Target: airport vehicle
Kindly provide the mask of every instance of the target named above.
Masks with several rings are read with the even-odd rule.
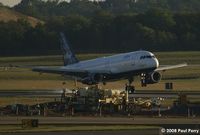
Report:
[[[49,73],[60,74],[66,76],[70,76],[83,83],[83,84],[92,85],[101,83],[106,84],[106,82],[119,80],[120,79],[128,79],[129,83],[128,87],[129,85],[130,87],[134,79],[134,76],[141,76],[141,82],[142,86],[146,86],[148,84],[158,83],[161,79],[161,73],[158,71],[164,71],[170,69],[182,67],[187,66],[187,64],[180,64],[171,66],[167,66],[159,67],[159,63],[157,58],[156,58],[154,54],[148,51],[143,51],[143,50],[125,53],[117,54],[112,56],[104,57],[88,60],[82,61],[78,61],[74,54],[69,47],[69,45],[63,33],[60,33],[61,39],[61,44],[64,55],[64,66],[58,67],[34,67],[33,66],[32,71],[43,73]]]
[[[157,97],[159,98],[152,98],[148,99],[138,98],[134,99],[134,104],[140,106],[142,108],[150,108],[156,106],[160,106],[161,105],[161,101],[165,100],[163,99],[165,98],[161,98]]]

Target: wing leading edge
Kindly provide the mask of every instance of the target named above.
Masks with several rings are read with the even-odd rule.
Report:
[[[170,66],[163,66],[159,67],[154,71],[163,71],[176,68],[180,68],[183,67],[188,66],[187,63],[183,63],[183,64],[174,65]]]

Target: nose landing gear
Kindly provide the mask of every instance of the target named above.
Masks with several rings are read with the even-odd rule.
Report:
[[[143,73],[141,75],[141,85],[142,87],[146,87],[147,86],[146,79],[146,75],[147,74]]]

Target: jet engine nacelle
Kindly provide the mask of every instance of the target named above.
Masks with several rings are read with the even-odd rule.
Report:
[[[98,83],[103,81],[104,76],[101,74],[93,74],[89,75],[89,76],[82,79],[81,82],[84,84],[91,85],[98,84]]]
[[[158,83],[161,79],[161,74],[159,72],[153,71],[155,72],[152,72],[146,75],[146,84],[151,84]]]

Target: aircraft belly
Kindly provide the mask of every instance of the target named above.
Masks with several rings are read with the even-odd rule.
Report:
[[[122,79],[126,79],[130,77],[131,76],[135,76],[139,75],[144,72],[151,72],[155,70],[155,68],[149,68],[145,69],[137,69],[121,72],[120,72],[116,70],[116,72],[111,72],[113,73],[109,75],[106,80],[108,81],[112,81]]]

